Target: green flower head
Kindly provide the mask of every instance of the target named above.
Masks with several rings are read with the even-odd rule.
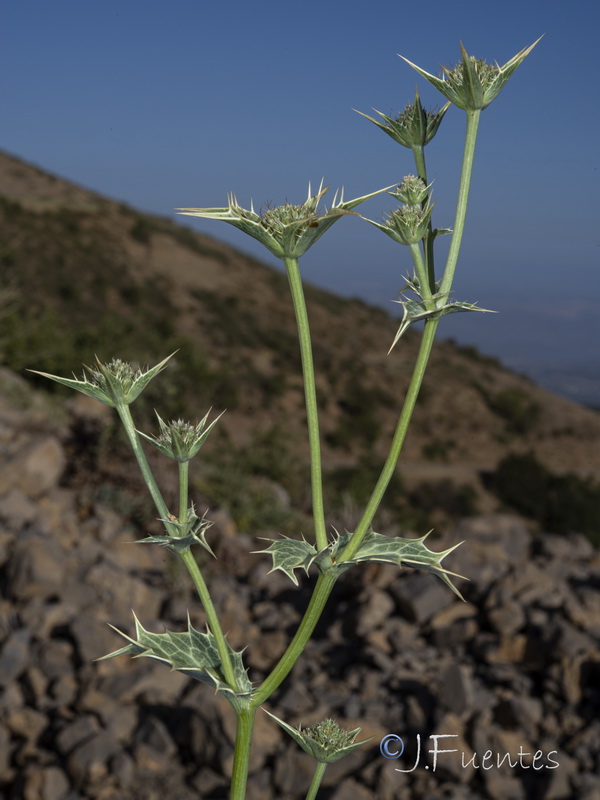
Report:
[[[139,434],[165,455],[176,460],[181,464],[191,460],[197,453],[206,440],[209,434],[221,415],[207,426],[208,412],[199,423],[194,425],[181,419],[165,423],[157,413],[160,430],[159,436],[150,436],[138,430]]]
[[[430,142],[437,132],[443,118],[451,103],[447,103],[438,111],[428,111],[422,108],[417,88],[414,102],[407,104],[402,112],[395,118],[386,115],[374,109],[383,121],[378,120],[361,112],[357,112],[372,122],[397,142],[408,148],[424,146]]]
[[[112,407],[120,407],[131,404],[139,395],[153,378],[163,369],[174,353],[156,365],[145,371],[117,358],[105,364],[96,357],[96,365],[92,367],[85,367],[88,374],[84,374],[81,380],[65,378],[34,370],[34,372],[96,399],[105,404]]]
[[[437,77],[418,67],[403,56],[401,57],[445,96],[451,103],[464,110],[471,111],[484,109],[495,99],[512,74],[542,38],[542,36],[530,46],[523,49],[502,66],[488,63],[468,54],[461,42],[462,59],[454,68],[442,67],[443,77]]]
[[[374,225],[400,244],[410,246],[418,243],[424,238],[427,232],[433,208],[433,204],[427,203],[425,207],[418,205],[403,205],[389,214],[382,223],[367,219],[367,221]]]
[[[269,712],[265,712],[272,718],[287,732],[306,753],[310,755],[319,763],[332,763],[342,758],[362,745],[370,741],[374,737],[358,742],[354,741],[362,728],[357,728],[351,731],[344,730],[333,720],[329,718],[304,729],[295,729]]]
[[[335,194],[331,207],[319,215],[318,210],[319,202],[329,188],[321,183],[318,192],[312,196],[310,184],[307,200],[298,206],[288,202],[276,207],[269,207],[256,213],[252,204],[249,210],[240,207],[234,194],[229,194],[227,208],[188,208],[178,209],[179,214],[226,221],[261,242],[278,258],[299,258],[342,216],[352,213],[351,209],[368,199],[392,187],[387,187],[367,195],[348,201],[343,200],[343,190]]]

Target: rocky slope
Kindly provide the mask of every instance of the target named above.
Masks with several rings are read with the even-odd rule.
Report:
[[[447,542],[466,540],[449,565],[471,579],[460,584],[467,602],[462,603],[431,575],[379,566],[348,571],[340,580],[316,636],[289,678],[268,706],[291,724],[307,725],[332,714],[343,726],[360,727],[374,741],[328,769],[322,795],[325,800],[418,800],[429,797],[463,800],[597,800],[600,794],[600,556],[582,536],[531,535],[520,518],[490,514],[464,521],[448,532]],[[72,403],[66,411],[5,369],[0,375],[0,793],[2,800],[188,800],[225,798],[233,747],[233,716],[227,704],[205,686],[157,664],[126,658],[94,662],[120,644],[106,622],[130,632],[132,607],[149,630],[183,629],[188,606],[196,628],[202,627],[202,615],[180,570],[160,547],[131,545],[145,530],[83,487],[73,488],[67,466],[70,431],[84,419],[108,423],[95,405]],[[278,658],[299,621],[313,576],[296,589],[282,573],[268,574],[267,557],[250,553],[259,544],[220,512],[208,536],[219,557],[204,568],[233,646],[249,645],[246,658],[252,680],[259,680]],[[269,719],[260,715],[252,758],[249,800],[302,800],[311,775],[311,762]],[[378,745],[387,733],[403,738],[407,752],[401,761],[383,758]],[[439,748],[460,752],[440,755],[434,772],[431,735],[455,736],[439,740]],[[421,759],[415,770],[417,736],[421,737]],[[498,753],[512,762],[497,767]]]

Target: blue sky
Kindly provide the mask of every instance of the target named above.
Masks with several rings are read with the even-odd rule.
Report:
[[[21,0],[3,7],[0,29],[2,122],[0,148],[64,177],[145,210],[170,216],[174,207],[224,205],[227,191],[235,191],[242,205],[304,201],[309,180],[344,187],[348,198],[397,182],[414,170],[410,154],[353,111],[397,113],[412,99],[417,82],[426,107],[440,106],[443,99],[396,55],[400,53],[432,73],[458,60],[460,39],[472,55],[502,63],[544,33],[544,39],[520,67],[496,101],[482,115],[467,228],[456,284],[456,298],[500,310],[498,315],[466,314],[446,318],[441,334],[475,345],[520,370],[537,374],[546,366],[577,365],[600,376],[598,352],[600,297],[599,120],[596,59],[600,12],[590,0],[569,2],[464,2],[411,4],[385,0],[305,0],[300,4],[267,2],[127,1]],[[407,251],[370,226],[351,218],[340,221],[309,253],[302,267],[307,280],[390,308],[410,263]],[[434,178],[435,226],[452,226],[465,116],[453,107],[427,152],[429,175]],[[179,220],[275,263],[259,245],[225,224]],[[392,204],[382,197],[360,208],[374,219]]]

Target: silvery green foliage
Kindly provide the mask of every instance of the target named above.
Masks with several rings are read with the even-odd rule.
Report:
[[[117,408],[131,404],[138,397],[148,384],[159,372],[163,370],[174,354],[171,354],[154,367],[146,370],[139,369],[128,363],[116,358],[105,364],[96,357],[96,365],[92,367],[84,367],[88,374],[84,374],[82,379],[70,379],[35,370],[31,371],[36,373],[91,397],[109,406]]]
[[[451,577],[463,577],[447,570],[441,564],[442,560],[459,545],[437,552],[429,550],[424,543],[429,533],[413,540],[401,537],[390,537],[370,531],[365,537],[355,555],[350,560],[340,560],[343,550],[351,539],[352,533],[337,534],[335,538],[327,547],[320,551],[307,541],[285,538],[271,542],[270,547],[258,552],[271,554],[273,565],[271,571],[281,570],[298,586],[298,580],[294,571],[301,568],[308,574],[310,568],[314,563],[322,573],[333,571],[341,573],[358,563],[369,562],[387,563],[433,572],[456,594],[462,599],[462,595],[452,582]]]
[[[229,647],[229,653],[239,690],[235,693],[225,680],[214,636],[210,633],[201,633],[193,628],[188,616],[188,630],[183,632],[168,632],[157,634],[145,630],[134,613],[136,633],[134,639],[110,625],[118,633],[129,642],[126,646],[97,660],[102,660],[123,655],[130,655],[134,657],[148,657],[166,664],[172,668],[209,685],[226,696],[234,704],[237,697],[249,695],[253,689],[243,665],[242,654]]]
[[[319,763],[332,763],[342,758],[361,746],[371,741],[374,737],[355,743],[356,736],[362,731],[360,727],[350,731],[343,730],[334,720],[328,718],[305,729],[294,728],[265,709],[266,713],[282,727],[307,754],[311,756]]]

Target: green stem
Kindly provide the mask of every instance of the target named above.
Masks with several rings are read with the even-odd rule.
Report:
[[[124,427],[141,472],[161,519],[166,522],[169,518],[169,512],[166,504],[156,482],[144,452],[128,405],[118,405],[116,409]]]
[[[324,511],[319,427],[314,368],[309,324],[298,261],[296,258],[284,258],[295,312],[301,354],[309,441],[313,512],[316,544],[318,550],[325,548],[328,544],[327,540]]]
[[[234,691],[238,689],[227,645],[213,604],[205,582],[195,559],[191,552],[188,550],[180,555],[190,574],[206,614],[209,627],[215,638],[220,658],[224,676],[228,684]],[[169,526],[169,511],[155,480],[142,447],[131,413],[127,405],[117,406],[117,410],[125,429],[145,482],[167,531],[171,535],[175,535],[177,529]],[[180,515],[184,514],[179,522],[185,521],[187,509],[187,471],[184,469],[185,495],[186,501],[182,511],[180,507]],[[182,499],[183,490],[180,471],[180,506]]]
[[[196,589],[206,615],[208,626],[215,639],[224,678],[229,687],[234,691],[238,691],[239,687],[233,669],[229,649],[208,589],[196,560],[191,551],[187,549],[179,554],[188,571]]]
[[[476,141],[481,110],[467,111],[467,122],[461,174],[454,226],[445,269],[440,288],[440,294],[446,294],[450,292],[457,263],[464,229],[473,165]]]
[[[428,284],[431,292],[435,292],[435,277],[434,254],[433,244],[434,242],[432,222],[430,217],[428,227],[428,231],[423,241],[423,249],[426,271],[428,278]],[[414,157],[418,177],[424,182],[427,187],[428,184],[425,157],[423,145],[413,145],[411,149]],[[427,197],[422,204],[422,209],[426,206],[428,199]]]
[[[179,523],[183,525],[187,519],[189,476],[189,461],[182,462],[178,462],[179,472]]]
[[[256,708],[246,703],[236,708],[237,725],[231,789],[230,794],[230,800],[245,800],[252,737]]]
[[[419,284],[420,295],[425,304],[428,309],[432,308],[431,300],[432,296],[428,271],[419,243],[409,244],[409,246]]]
[[[327,767],[327,763],[317,762],[317,763],[309,789],[307,794],[305,800],[315,800],[320,785]]]
[[[260,706],[275,691],[287,676],[295,664],[313,633],[335,583],[337,575],[327,574],[319,576],[310,601],[303,618],[291,642],[277,664],[261,685],[254,692],[252,702],[254,706]]]
[[[419,351],[409,386],[387,459],[360,521],[351,539],[339,557],[339,561],[347,561],[355,555],[371,525],[374,516],[381,502],[386,489],[393,475],[409,426],[431,352],[439,319],[426,320]]]

